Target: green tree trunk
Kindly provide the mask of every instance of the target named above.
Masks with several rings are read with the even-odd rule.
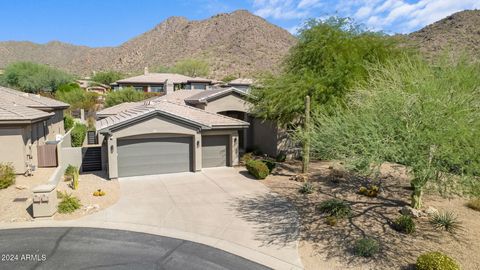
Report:
[[[303,151],[303,156],[302,173],[307,173],[310,159],[310,129],[311,125],[310,114],[310,96],[307,95],[305,98],[305,111],[304,130]]]
[[[423,189],[420,187],[414,187],[414,191],[412,192],[411,199],[411,207],[415,209],[420,209],[422,206],[422,201]]]

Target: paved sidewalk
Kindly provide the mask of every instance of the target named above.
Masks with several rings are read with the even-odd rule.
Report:
[[[118,203],[108,209],[74,221],[61,222],[47,220],[21,224],[11,223],[12,227],[27,226],[62,226],[110,228],[149,233],[187,240],[212,246],[276,269],[302,269],[297,247],[298,227],[297,214],[288,202],[272,193],[261,182],[249,178],[247,174],[235,168],[211,168],[198,173],[184,173],[152,176],[132,177],[120,179],[121,194]]]

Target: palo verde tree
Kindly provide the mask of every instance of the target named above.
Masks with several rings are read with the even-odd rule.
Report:
[[[209,64],[205,61],[198,59],[185,59],[178,62],[171,68],[171,72],[181,74],[192,77],[201,77],[208,76],[209,74]]]
[[[50,91],[55,92],[59,86],[70,82],[74,79],[70,74],[48,66],[30,62],[17,62],[8,65],[5,69],[3,76],[2,81],[6,86],[18,89],[25,92],[36,93],[43,91]]]
[[[352,86],[367,79],[369,74],[365,66],[371,63],[382,63],[399,55],[401,51],[393,39],[380,33],[367,31],[348,19],[333,17],[326,20],[310,20],[299,32],[297,45],[292,48],[283,65],[283,72],[277,75],[264,75],[258,84],[262,87],[253,90],[254,97],[254,112],[258,117],[275,120],[284,125],[302,121],[305,107],[304,102],[305,96],[310,95],[311,99],[312,111],[327,110],[334,104],[341,102]]]
[[[312,133],[312,150],[315,156],[324,159],[340,159],[357,171],[369,174],[385,162],[392,162],[406,166],[412,172],[412,207],[419,209],[422,205],[421,197],[426,187],[435,188],[445,192],[451,191],[480,196],[480,64],[470,64],[464,61],[454,64],[443,62],[437,65],[428,64],[418,58],[404,57],[380,67],[372,66],[369,70],[369,81],[348,95],[345,108],[341,108],[330,114],[322,112],[315,117],[316,123]]]
[[[109,85],[123,78],[124,77],[122,73],[115,71],[105,71],[103,72],[98,72],[92,77],[92,81],[100,83],[107,85]]]
[[[96,105],[98,97],[98,94],[93,92],[87,92],[81,88],[77,83],[70,83],[59,86],[55,94],[55,98],[64,102],[71,104],[69,110],[81,109],[90,110],[94,109]]]
[[[291,50],[283,64],[283,71],[278,75],[266,74],[259,81],[259,88],[254,88],[252,92],[253,113],[260,118],[273,120],[281,125],[296,128],[302,126],[305,118],[305,96],[310,96],[311,111],[314,113],[318,111],[330,111],[334,104],[343,103],[344,98],[353,85],[366,80],[369,75],[365,66],[371,63],[384,63],[390,59],[402,53],[393,39],[380,33],[367,31],[348,19],[333,17],[326,20],[310,20],[298,33],[298,42]],[[308,132],[303,132],[303,143],[309,136]]]

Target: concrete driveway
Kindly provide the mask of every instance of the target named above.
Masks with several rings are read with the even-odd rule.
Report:
[[[297,214],[287,202],[273,194],[260,182],[249,177],[247,173],[235,168],[213,168],[194,173],[184,173],[124,178],[120,179],[121,195],[118,203],[107,209],[82,219],[82,224],[103,224],[107,227],[115,227],[155,233],[210,245],[263,264],[276,269],[302,269],[297,249],[298,225]]]

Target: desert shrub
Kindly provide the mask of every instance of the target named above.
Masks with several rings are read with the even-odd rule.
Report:
[[[346,162],[348,166],[365,175],[371,174],[373,169],[378,169],[377,165],[386,161],[404,165],[411,170],[413,178],[412,206],[417,209],[421,207],[421,199],[424,187],[434,189],[441,192],[455,192],[474,195],[480,193],[480,183],[474,176],[480,172],[480,157],[477,150],[480,146],[478,135],[480,128],[480,90],[480,65],[466,62],[453,63],[443,63],[433,66],[419,59],[399,59],[380,67],[376,66],[369,69],[371,76],[365,84],[357,87],[355,91],[347,95],[347,108],[339,109],[332,113],[319,113],[312,117],[315,123],[311,137],[313,157],[321,159],[338,159]]]
[[[414,221],[412,217],[408,215],[401,215],[393,222],[395,230],[408,234],[415,232],[416,226]]]
[[[177,73],[182,74],[188,76],[195,77],[204,76],[208,76],[208,75],[210,71],[209,67],[209,63],[201,59],[200,59],[189,58],[178,61],[171,69],[172,73]]]
[[[299,189],[299,192],[303,194],[310,194],[314,192],[315,190],[315,189],[312,183],[308,182],[304,183],[303,184]]]
[[[110,107],[121,103],[128,102],[134,102],[144,100],[146,97],[143,91],[137,91],[136,89],[131,87],[127,87],[119,90],[113,91],[107,94],[105,100],[105,107]]]
[[[238,78],[237,76],[231,74],[227,75],[220,80],[226,83],[228,83]]]
[[[261,161],[257,160],[250,160],[246,163],[246,167],[249,173],[255,177],[257,179],[264,179],[268,176],[269,172],[269,170],[267,166]]]
[[[461,223],[453,212],[445,211],[447,212],[442,212],[436,213],[430,218],[430,222],[435,229],[442,229],[446,231],[451,233],[455,233],[457,230],[461,229]]]
[[[349,204],[344,201],[337,199],[330,199],[323,202],[318,205],[317,209],[322,213],[339,218],[345,218],[351,215],[351,208]]]
[[[284,152],[280,152],[276,157],[276,161],[279,162],[285,162],[287,157],[285,153]]]
[[[65,175],[67,175],[72,176],[78,172],[78,168],[77,167],[70,164],[69,164],[66,169],[65,171]]]
[[[73,117],[69,115],[65,115],[64,118],[64,127],[65,131],[69,131],[74,125],[75,124],[74,119]]]
[[[241,161],[245,164],[250,160],[252,160],[254,157],[253,153],[249,152],[250,153],[245,153],[242,157]]]
[[[468,202],[467,202],[466,206],[474,210],[479,211],[480,211],[480,199],[476,198],[478,199],[472,199]]]
[[[377,253],[379,252],[380,248],[378,241],[372,238],[363,238],[356,241],[354,247],[354,253],[358,256],[367,257],[371,257]]]
[[[16,175],[15,176],[15,171],[12,165],[10,164],[5,163],[1,163],[0,166],[0,189],[4,189],[10,186],[15,183]]]
[[[86,135],[87,129],[86,125],[78,123],[76,123],[71,133],[71,137],[72,147],[78,147],[82,146]]]
[[[55,68],[46,65],[29,62],[15,62],[6,66],[3,76],[3,82],[9,86],[21,90],[25,92],[36,93],[40,91],[50,91],[54,92],[60,86],[68,83],[73,80],[73,76]]]
[[[92,80],[96,82],[101,83],[107,85],[109,85],[114,82],[123,78],[124,77],[122,73],[115,71],[104,71],[102,72],[97,72],[92,76]]]
[[[276,166],[276,163],[274,161],[267,159],[262,159],[264,160],[260,160],[268,167],[269,173],[273,173],[272,172]]]
[[[72,196],[72,195],[65,192],[61,197],[62,197],[62,201],[58,204],[58,212],[61,213],[71,213],[80,208],[81,206],[80,200],[76,197]]]
[[[474,199],[470,200],[467,204],[467,208],[468,207],[474,210],[479,211],[480,211],[480,199]]]
[[[417,258],[416,267],[417,270],[459,270],[461,269],[459,265],[455,260],[440,252],[428,252],[421,255]]]
[[[327,216],[325,219],[325,223],[331,226],[335,226],[338,222],[338,219],[336,217],[332,216]]]

